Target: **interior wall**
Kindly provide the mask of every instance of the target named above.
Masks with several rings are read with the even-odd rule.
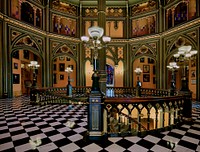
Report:
[[[71,73],[70,74],[70,79],[71,79],[70,83],[72,86],[76,86],[76,73],[77,75],[76,69],[76,65],[75,61],[71,58],[66,56],[62,56],[58,57],[54,60],[53,65],[53,74],[57,75],[56,76],[56,83],[53,84],[54,87],[66,87],[68,83],[68,73],[64,70],[68,67],[72,67],[70,68],[74,71]]]
[[[158,70],[156,71],[155,66],[155,62],[154,60],[154,64],[151,58],[149,57],[143,56],[139,58],[134,61],[133,65],[133,78],[134,76],[133,81],[134,79],[133,84],[134,88],[135,87],[137,82],[137,76],[135,72],[134,71],[137,68],[141,68],[142,72],[139,77],[139,81],[140,80],[142,84],[142,88],[156,88],[156,72],[159,72]]]

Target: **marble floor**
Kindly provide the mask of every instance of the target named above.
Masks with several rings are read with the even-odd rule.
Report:
[[[106,140],[101,142],[84,141],[84,137],[87,131],[87,107],[84,105],[77,105],[72,107],[68,105],[59,105],[59,104],[39,106],[29,104],[29,97],[20,97],[9,99],[0,99],[0,152],[27,152],[31,151],[38,152],[152,152],[150,151],[159,152],[200,152],[200,103],[193,103],[193,115],[192,113],[193,122],[191,125],[185,124],[176,129],[169,131],[161,132],[155,135],[147,135],[143,137],[136,136],[126,137],[110,137]],[[70,127],[69,121],[75,123],[74,127]]]

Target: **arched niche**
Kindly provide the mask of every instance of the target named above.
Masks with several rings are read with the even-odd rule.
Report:
[[[156,72],[155,65],[156,67],[155,61],[152,57],[146,56],[141,56],[137,58],[136,58],[133,63],[133,86],[135,87],[136,85],[137,80],[137,76],[135,72],[134,71],[137,68],[141,68],[142,72],[139,76],[139,80],[140,80],[142,84],[142,88],[156,88]]]
[[[42,61],[40,57],[32,51],[31,50],[27,50],[19,49],[21,50],[16,50],[12,52],[12,81],[13,87],[12,85],[13,96],[29,95],[30,94],[30,90],[33,84],[33,78],[35,74],[36,80],[36,87],[41,88],[42,86]],[[28,64],[30,64],[31,61],[37,61],[40,66],[38,69],[34,69],[29,67]]]
[[[21,5],[21,20],[29,23],[33,25],[34,25],[34,16],[35,18],[34,14],[34,10],[32,6],[28,3],[27,2],[23,2]]]
[[[191,45],[192,47],[191,51],[192,50],[197,50],[197,46],[196,46],[195,42],[192,41],[191,37],[185,36],[186,35],[182,35],[178,37],[177,37],[176,41],[173,42],[171,46],[168,50],[166,60],[165,59],[166,66],[171,62],[177,62],[177,64],[180,68],[175,72],[175,77],[176,89],[179,90],[182,88],[181,80],[183,75],[184,62],[180,62],[179,58],[174,58],[174,56],[172,56],[178,52],[178,48],[184,45],[186,46]],[[197,71],[196,67],[197,61],[197,55],[192,55],[187,61],[186,59],[185,66],[187,67],[186,70],[186,77],[188,80],[188,87],[189,89],[192,93],[192,98],[195,99],[196,99],[196,87]],[[167,88],[170,88],[171,75],[171,71],[168,70],[167,67],[166,68],[166,76],[168,77],[167,82]]]
[[[65,55],[60,55],[62,56],[59,56],[55,58],[54,57],[53,64],[53,87],[66,87],[68,83],[68,73],[64,70],[68,67],[72,67],[70,68],[74,71],[71,73],[70,74],[70,82],[72,86],[76,86],[76,63],[73,58],[70,57]]]

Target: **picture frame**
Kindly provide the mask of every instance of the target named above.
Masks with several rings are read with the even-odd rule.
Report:
[[[57,64],[53,64],[53,70],[56,71],[57,69]]]
[[[143,57],[141,58],[140,59],[140,63],[144,63],[145,62],[145,58]]]
[[[191,70],[191,78],[196,78],[196,71],[195,70]]]
[[[196,85],[196,79],[191,79],[191,83],[192,85]]]
[[[14,63],[14,69],[18,69],[18,63]]]
[[[150,73],[150,66],[148,65],[143,65],[143,73]]]
[[[150,82],[150,74],[143,74],[143,82]]]
[[[53,84],[57,84],[57,74],[55,72],[53,75]]]
[[[29,51],[27,50],[23,50],[23,58],[29,60]]]
[[[13,84],[20,84],[20,74],[13,74]]]
[[[19,59],[19,51],[15,51],[12,56],[13,58],[18,59]]]
[[[62,74],[60,74],[60,80],[64,80],[64,75]]]
[[[153,84],[156,84],[156,80],[154,76],[153,79]]]
[[[60,63],[59,66],[59,71],[64,72],[65,70],[65,64],[64,63]]]
[[[195,60],[191,60],[191,67],[196,67],[196,61]]]

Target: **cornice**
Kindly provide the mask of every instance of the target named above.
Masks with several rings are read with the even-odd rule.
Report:
[[[143,36],[139,37],[130,39],[112,39],[111,43],[112,42],[114,43],[119,42],[126,43],[130,42],[134,42],[147,40],[152,39],[158,39],[166,36],[171,35],[174,33],[182,32],[186,30],[184,29],[191,29],[191,27],[198,26],[199,26],[200,22],[200,18],[198,18],[193,20],[178,26],[158,34]],[[5,21],[12,24],[24,29],[29,30],[35,33],[46,36],[46,37],[59,39],[72,41],[78,43],[82,42],[81,41],[81,40],[77,38],[73,38],[64,36],[57,34],[52,33],[40,30],[40,29],[34,27],[21,22],[15,19],[8,17],[1,13],[0,14],[0,18],[1,18]]]
[[[195,19],[191,21],[189,21],[186,23],[173,28],[166,31],[161,34],[162,37],[169,35],[171,35],[173,33],[182,32],[186,30],[184,29],[191,29],[191,27],[198,26],[200,26],[197,24],[200,24],[200,18],[196,18],[198,19]]]
[[[32,33],[36,33],[42,35],[46,37],[59,39],[73,41],[77,43],[82,41],[81,40],[77,38],[73,38],[60,35],[44,31],[34,27],[21,22],[12,18],[3,16],[4,17],[2,17],[5,22],[6,20],[6,22],[19,27],[23,29],[24,29],[34,32]],[[0,16],[1,18],[1,13]]]
[[[161,34],[155,34],[153,35],[143,36],[136,38],[130,39],[129,42],[135,42],[140,41],[144,41],[152,39],[159,39],[161,36]]]

